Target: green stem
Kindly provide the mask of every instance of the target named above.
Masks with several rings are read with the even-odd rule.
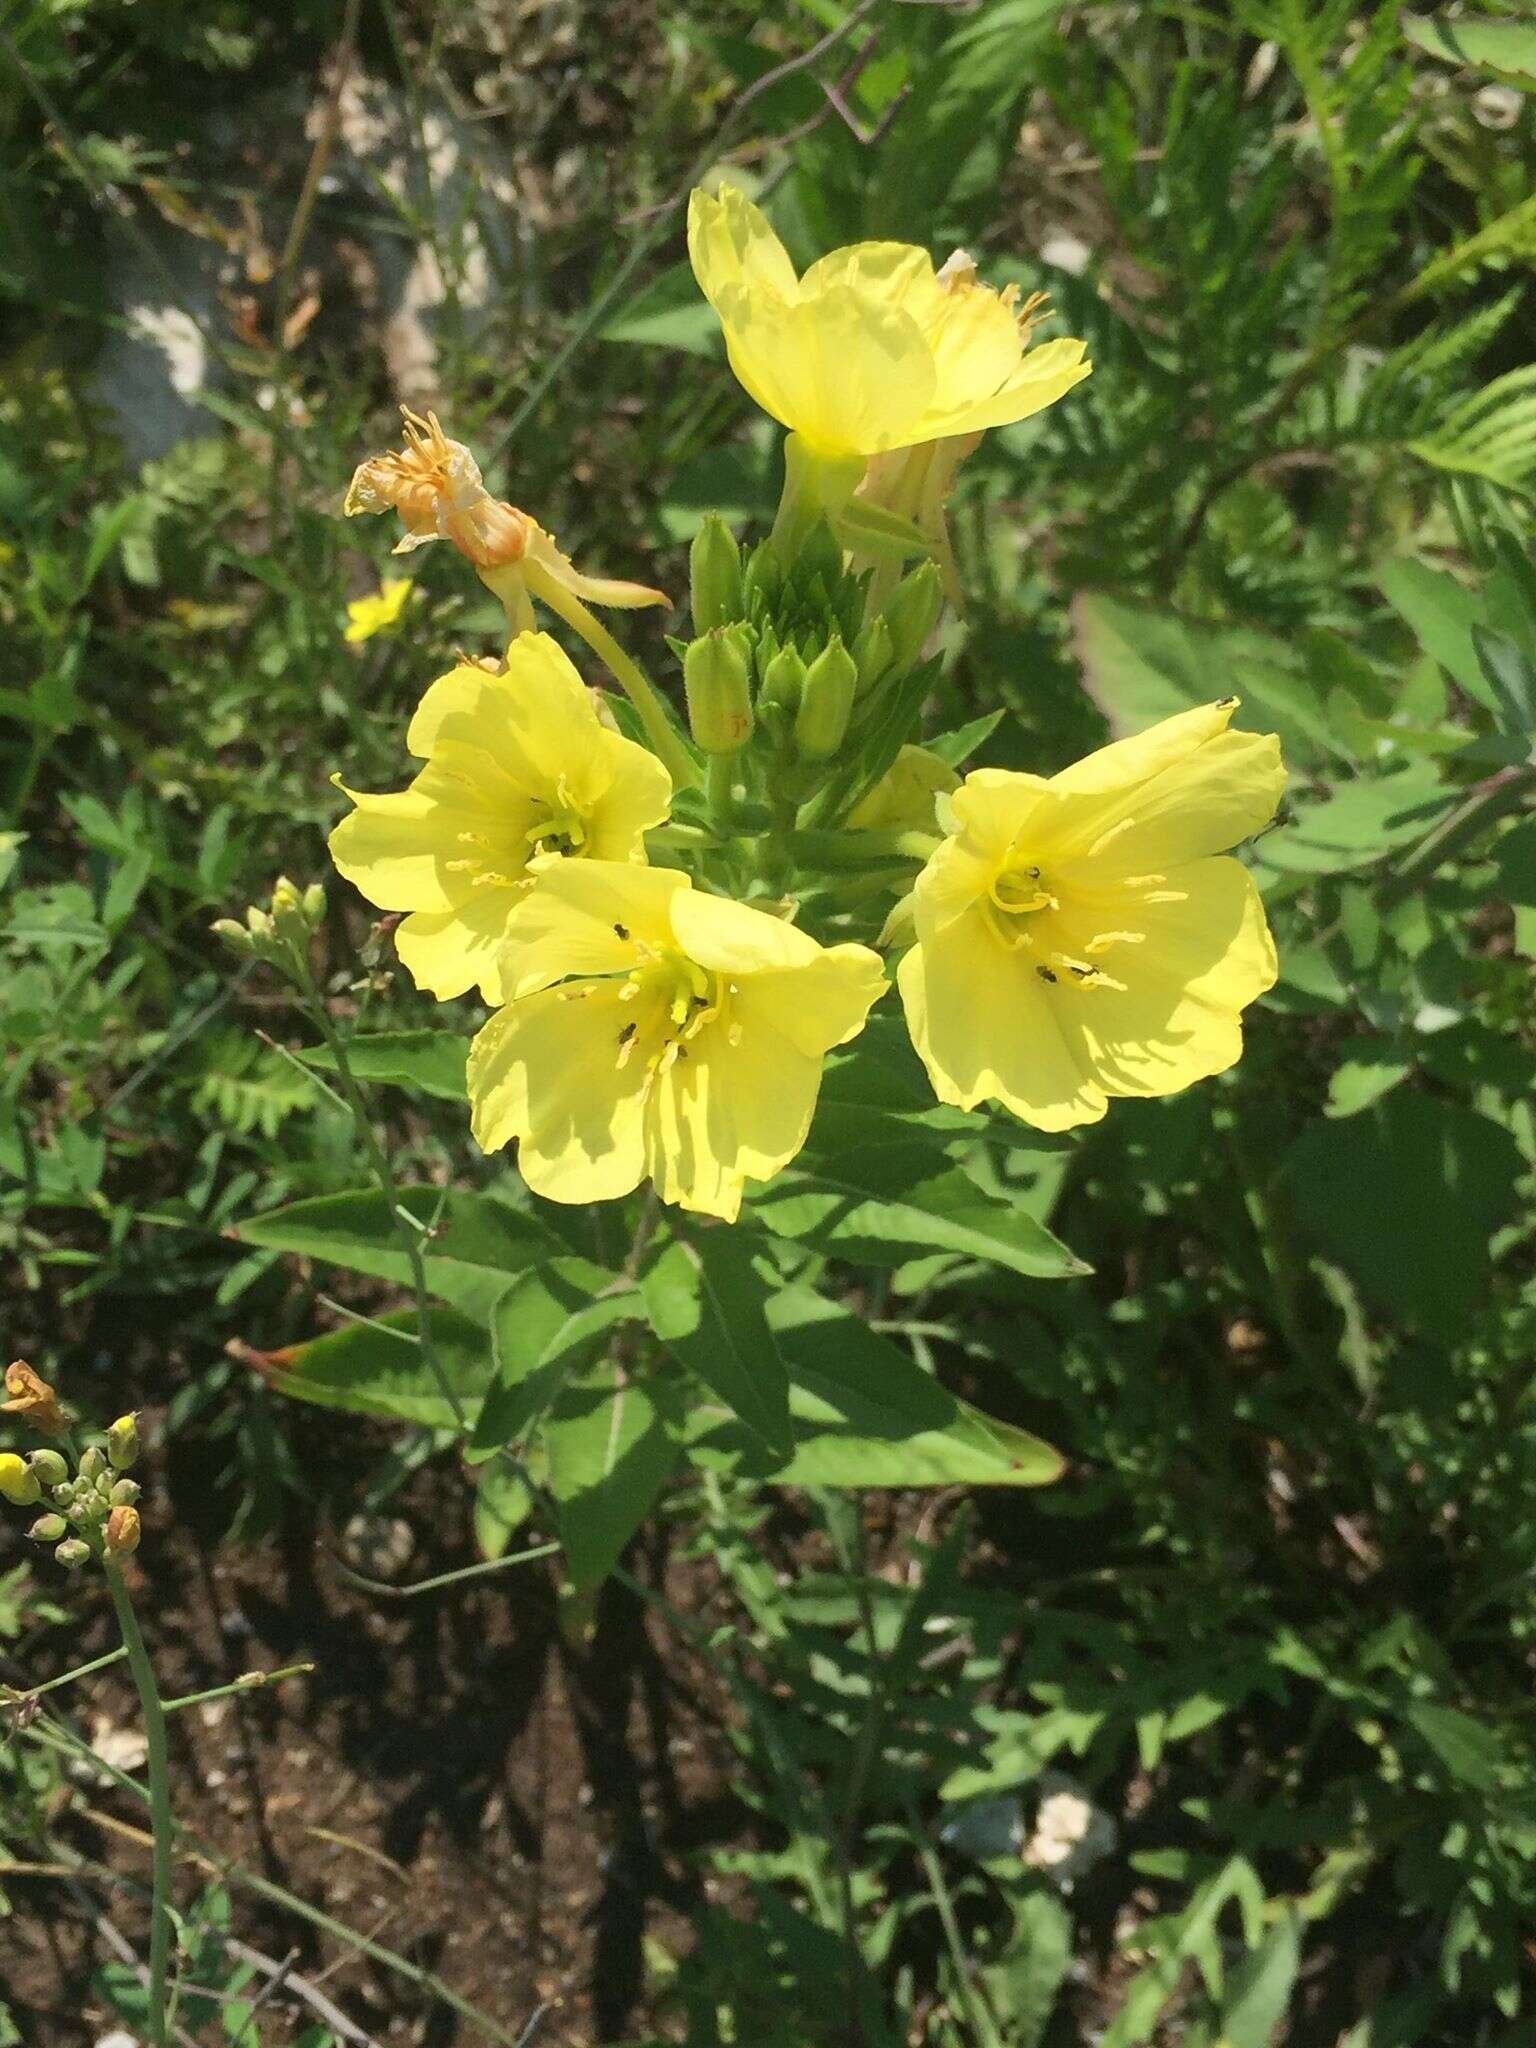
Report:
[[[725,837],[730,834],[734,780],[733,756],[709,753],[705,761],[705,793],[710,818],[720,836]]]
[[[533,562],[525,561],[521,567],[529,590],[577,633],[609,668],[637,711],[653,750],[665,766],[676,789],[696,784],[700,776],[673,726],[657,690],[635,660],[620,646],[585,603]]]
[[[98,1658],[64,1673],[38,1686],[19,1690],[0,1686],[0,1700],[10,1703],[37,1699],[50,1692],[119,1662],[127,1654],[126,1647],[120,1647]]]
[[[146,1741],[148,1790],[152,1841],[152,1890],[148,2001],[148,2019],[153,2048],[166,2048],[168,2037],[168,1973],[173,1904],[173,1830],[165,1717],[155,1676],[127,1587],[117,1562],[108,1554],[103,1560],[104,1571],[142,1711]]]

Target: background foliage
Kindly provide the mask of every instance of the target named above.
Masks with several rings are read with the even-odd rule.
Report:
[[[230,972],[206,926],[287,873],[322,877],[334,766],[365,787],[395,779],[404,714],[457,647],[494,636],[497,608],[427,550],[403,632],[347,647],[343,606],[376,585],[389,536],[340,525],[339,489],[400,398],[426,395],[575,555],[677,590],[700,511],[763,521],[777,490],[773,442],[731,384],[681,263],[676,200],[696,168],[732,157],[799,256],[871,234],[970,247],[988,276],[1046,290],[1097,371],[1066,403],[990,438],[965,470],[953,521],[972,608],[946,647],[934,732],[1003,711],[975,758],[1043,770],[1189,702],[1240,691],[1247,723],[1281,731],[1293,777],[1286,819],[1253,851],[1284,963],[1235,1073],[1165,1103],[1128,1103],[1072,1141],[945,1127],[882,1034],[829,1097],[812,1160],[857,1160],[882,1222],[784,1193],[761,1220],[776,1279],[820,1286],[880,1371],[939,1403],[968,1399],[1065,1453],[1059,1485],[882,1499],[822,1491],[878,1470],[811,1462],[768,1489],[729,1440],[615,1493],[590,1475],[574,1410],[549,1448],[579,1604],[649,1507],[708,1597],[686,1613],[624,1569],[658,1636],[707,1651],[727,1691],[737,1799],[698,1855],[693,1938],[664,1946],[598,2038],[773,2043],[1210,2043],[1489,2044],[1532,2041],[1536,1751],[1531,1722],[1536,918],[1533,292],[1536,38],[1521,6],[1062,4],[534,5],[184,6],[29,0],[0,29],[0,324],[8,372],[0,391],[0,1225],[9,1339],[90,1413],[142,1401],[162,1423],[167,1469],[199,1472],[202,1537],[245,1547],[387,1500],[450,1441],[439,1402],[382,1380],[370,1316],[397,1311],[404,1274],[308,1024],[273,981]],[[489,1454],[527,1421],[480,1331],[547,1325],[595,1377],[612,1368],[603,1310],[569,1330],[626,1250],[600,1217],[520,1260],[507,1241],[555,1231],[498,1164],[467,1158],[451,1045],[372,1038],[374,1098],[401,1181],[429,1192],[445,1357],[462,1357]],[[339,884],[316,961],[333,1015],[361,1034],[441,1031]],[[244,1359],[330,1328],[296,1373],[326,1398],[396,1420],[362,1481],[318,1455],[313,1422]],[[72,1598],[41,1565],[0,1576],[0,1626],[26,1679],[70,1661]],[[17,1740],[1,1753],[10,1855],[46,1860],[71,1798],[45,1754]],[[1070,1864],[1041,1863],[1039,1809],[1065,1783],[1102,1817]],[[494,1456],[475,1465],[480,1545],[504,1550],[529,1506]],[[894,1130],[941,1153],[965,1200],[909,1204]],[[690,1372],[721,1369],[673,1300],[663,1271],[641,1305]],[[199,1983],[224,1984],[228,1897],[200,1908]],[[1092,1274],[1038,1278],[1048,1228]]]

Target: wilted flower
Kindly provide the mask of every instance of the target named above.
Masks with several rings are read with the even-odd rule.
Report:
[[[386,795],[346,791],[358,808],[334,829],[329,844],[337,869],[379,908],[409,912],[395,935],[400,958],[418,984],[442,1000],[459,995],[477,983],[488,1002],[504,1001],[503,956],[508,917],[538,871],[562,860],[632,861],[644,859],[644,832],[667,818],[671,792],[667,773],[653,755],[600,722],[591,695],[562,649],[545,634],[528,634],[511,643],[504,674],[463,665],[431,685],[412,720],[406,746],[427,764],[405,791]]]
[[[65,1434],[69,1425],[54,1390],[26,1362],[18,1360],[8,1365],[4,1377],[5,1390],[9,1398],[0,1403],[0,1412],[17,1414],[45,1434]]]
[[[519,1140],[519,1167],[531,1188],[554,1201],[586,1202],[624,1195],[649,1176],[664,1200],[733,1220],[748,1180],[768,1180],[800,1150],[809,1128],[826,1051],[856,1035],[885,984],[878,957],[860,944],[826,947],[773,915],[696,889],[676,871],[584,861],[558,863],[543,874],[509,920],[508,1003],[476,1036],[467,1067],[474,1133],[487,1152]]]
[[[912,1037],[940,1099],[968,1109],[991,1097],[1039,1128],[1058,1130],[1100,1118],[1111,1096],[1164,1096],[1232,1065],[1241,1054],[1241,1010],[1274,983],[1277,961],[1262,905],[1246,868],[1220,854],[1269,822],[1285,784],[1276,738],[1226,730],[1238,700],[1231,698],[1175,716],[1136,737],[1110,745],[1050,779],[988,768],[973,772],[939,810],[950,833],[919,876],[910,906],[917,940],[897,972]]]

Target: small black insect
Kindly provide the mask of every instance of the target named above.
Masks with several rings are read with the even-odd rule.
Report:
[[[615,935],[621,940],[627,941],[631,935],[629,930],[622,922],[614,922],[613,929]]]
[[[1052,968],[1042,964],[1037,966],[1037,974],[1046,982],[1053,984],[1058,983],[1058,976]]]

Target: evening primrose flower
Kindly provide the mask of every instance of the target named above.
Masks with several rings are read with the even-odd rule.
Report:
[[[348,623],[343,636],[347,643],[361,643],[397,625],[404,611],[414,586],[411,578],[385,578],[376,593],[349,602],[346,607]]]
[[[797,278],[788,254],[759,209],[735,186],[713,194],[695,190],[689,203],[689,254],[700,288],[720,318],[732,370],[751,396],[823,462],[866,461],[887,451],[964,436],[1019,420],[1052,403],[1089,373],[1082,341],[1066,338],[1030,347],[1032,305],[1018,310],[1012,287],[1000,292],[981,283],[969,259],[956,259],[937,272],[926,250],[897,242],[867,242],[833,251]]]
[[[654,756],[601,721],[590,694],[566,655],[548,635],[528,633],[511,643],[504,673],[464,664],[429,687],[408,728],[407,747],[427,764],[406,790],[388,795],[346,791],[358,808],[334,829],[329,844],[337,869],[379,908],[409,912],[395,934],[399,956],[417,984],[442,1000],[460,995],[476,983],[491,1004],[505,1000],[503,953],[508,917],[537,873],[554,863],[592,859],[613,864],[644,860],[644,833],[667,817],[671,792],[668,774]]]
[[[518,1140],[520,1169],[532,1190],[555,1201],[582,1203],[624,1195],[649,1176],[664,1200],[730,1220],[737,1215],[747,1181],[770,1179],[805,1142],[827,1051],[855,1036],[885,984],[878,956],[859,944],[820,945],[807,934],[761,910],[696,890],[679,871],[569,860],[547,869],[508,920],[508,1002],[474,1039],[467,1067],[474,1136],[487,1152]]]
[[[1108,746],[1050,779],[999,770],[976,770],[939,809],[951,831],[919,876],[910,905],[916,940],[897,972],[911,1035],[940,1099],[967,1109],[994,1098],[1040,1129],[1058,1130],[1102,1118],[1110,1096],[1165,1096],[1232,1065],[1242,1052],[1240,1012],[1276,979],[1276,954],[1257,891],[1245,867],[1222,853],[1269,822],[1286,782],[1276,738],[1227,730],[1238,700],[1231,698],[1169,718],[1141,735]]]

